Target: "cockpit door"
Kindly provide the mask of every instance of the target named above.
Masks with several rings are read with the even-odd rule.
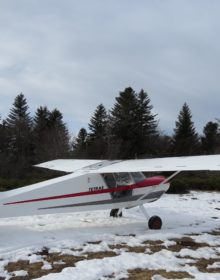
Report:
[[[125,190],[119,191],[116,190],[110,193],[113,199],[123,198],[125,197],[132,196],[132,189],[128,188],[133,185],[134,182],[133,179],[129,173],[121,172],[123,173],[110,173],[102,174],[103,178],[105,182],[109,188],[114,188],[116,189],[124,186]]]

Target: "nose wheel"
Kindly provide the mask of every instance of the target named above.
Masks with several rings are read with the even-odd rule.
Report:
[[[152,216],[148,221],[148,225],[149,229],[157,230],[161,229],[162,225],[162,221],[160,217],[158,216]]]
[[[150,217],[147,212],[143,205],[139,205],[139,207],[142,212],[148,221],[148,225],[149,229],[158,230],[162,228],[162,219],[158,216],[152,216]]]

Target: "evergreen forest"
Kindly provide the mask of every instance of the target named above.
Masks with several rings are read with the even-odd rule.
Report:
[[[45,106],[39,106],[33,116],[30,114],[28,103],[23,93],[16,96],[7,117],[0,122],[0,190],[2,191],[26,185],[47,179],[62,175],[62,173],[32,167],[36,164],[56,159],[126,159],[198,155],[207,154],[220,154],[220,121],[216,117],[216,121],[209,121],[204,125],[203,134],[199,136],[193,121],[193,116],[189,104],[185,103],[181,107],[175,123],[172,135],[166,135],[159,127],[159,115],[152,113],[153,106],[147,92],[142,89],[138,92],[128,86],[116,96],[113,107],[107,110],[103,104],[98,104],[89,121],[87,128],[82,127],[76,136],[72,138],[62,113],[57,108],[50,110]],[[178,176],[172,183],[172,192],[180,192],[190,188],[220,190],[220,176],[218,172],[213,172],[205,175],[197,173]]]

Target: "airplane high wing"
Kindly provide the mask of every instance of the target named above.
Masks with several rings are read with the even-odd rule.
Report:
[[[68,172],[70,173],[78,171],[89,166],[97,165],[102,163],[104,161],[102,160],[90,160],[66,159],[57,159],[59,160],[54,160],[35,165],[37,167],[45,168],[53,170]]]
[[[36,165],[38,167],[64,171],[70,173],[61,177],[13,190],[0,193],[0,217],[8,217],[30,215],[45,214],[111,209],[110,216],[116,217],[121,215],[122,208],[129,208],[139,206],[141,210],[148,220],[149,229],[160,229],[162,225],[161,219],[157,216],[148,216],[143,204],[158,200],[169,188],[169,180],[182,171],[200,171],[205,170],[216,171],[220,171],[220,155],[211,155],[209,156],[198,156],[144,159],[111,161],[107,160],[76,160],[72,159],[62,160],[55,160]],[[167,178],[160,176],[147,177],[141,172],[163,172],[172,170],[173,174]]]
[[[56,160],[37,165],[36,166],[44,168],[69,172],[74,172],[80,169],[82,169],[96,173],[135,172],[141,171],[142,172],[154,172],[177,171],[202,171],[206,170],[215,171],[220,171],[220,155],[209,155],[207,156],[197,156],[175,157],[160,158],[146,159],[124,160],[120,161],[96,160]]]

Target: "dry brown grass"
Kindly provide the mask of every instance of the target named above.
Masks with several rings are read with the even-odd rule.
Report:
[[[168,272],[165,270],[150,270],[144,269],[146,270],[141,269],[137,269],[128,271],[130,277],[126,278],[120,280],[151,280],[154,275],[159,275],[165,277],[163,278],[172,279],[176,279],[193,278],[191,275],[185,272],[173,272],[175,271]]]
[[[116,250],[125,250],[128,252],[143,253],[151,255],[164,249],[174,252],[180,252],[184,248],[195,250],[204,247],[212,247],[205,243],[198,243],[189,236],[178,239],[171,239],[177,244],[166,247],[164,246],[162,241],[146,241],[141,244],[141,246],[130,246],[125,243],[122,243],[114,245],[109,245],[110,251],[92,252],[75,256],[73,255],[57,253],[49,253],[49,249],[45,247],[40,251],[35,254],[41,255],[43,260],[51,264],[51,270],[42,270],[43,262],[29,263],[29,260],[22,260],[15,262],[10,262],[5,268],[12,276],[11,280],[28,280],[37,278],[50,273],[58,273],[67,267],[74,267],[77,262],[85,260],[109,258],[114,257],[121,253]],[[160,275],[168,279],[173,279],[194,278],[185,272],[175,272],[173,271],[169,272],[162,270],[135,269],[128,271],[129,275],[128,280],[144,280],[151,279],[153,275]],[[189,264],[189,265],[197,267],[200,272],[205,273],[220,273],[220,269],[218,268],[207,269],[208,265],[211,265],[216,262],[220,262],[220,258],[207,260],[208,259],[194,259],[190,257],[186,257],[192,259],[196,262]],[[29,274],[26,276],[13,276],[13,271],[25,270]],[[216,236],[220,235],[220,229],[208,233]],[[99,244],[103,241],[94,241],[83,244],[85,245],[90,244],[95,245]],[[72,249],[73,252],[79,253],[83,250],[82,248],[77,250]],[[114,274],[108,277],[114,278]],[[0,276],[0,280],[4,280],[4,278]]]
[[[52,268],[53,269],[47,270],[42,269],[43,263],[44,262],[30,263],[28,262],[30,261],[24,261],[10,262],[5,268],[8,272],[12,273],[15,271],[23,270],[27,271],[28,275],[29,276],[15,276],[10,279],[14,280],[28,280],[37,278],[50,273],[57,273],[62,272],[63,268],[70,267],[74,267],[77,262],[84,260],[97,259],[101,259],[107,257],[113,257],[117,255],[114,251],[105,252],[87,253],[86,255],[82,256],[76,256],[64,254],[56,253],[48,253],[48,251],[45,247],[41,252],[37,252],[38,255],[42,255],[44,260],[51,264]],[[1,278],[0,280],[2,280],[5,278]],[[63,263],[58,263],[58,262],[62,262]]]
[[[89,253],[86,258],[87,260],[96,259],[101,259],[105,258],[114,257],[118,255],[115,252],[111,251],[104,251],[106,252],[101,252]]]
[[[215,263],[216,262],[220,262],[220,258],[216,259],[207,259],[209,260],[205,259],[201,258],[202,259],[198,259],[196,263],[194,264],[198,269],[200,272],[207,273],[207,272],[212,273],[220,273],[220,268],[207,268],[209,264],[210,265],[211,265]]]
[[[219,236],[220,234],[220,229],[210,232],[207,232],[210,234],[215,236]]]
[[[103,241],[91,241],[87,242],[87,244],[97,245],[101,243]]]
[[[171,240],[177,243],[174,245],[169,246],[168,249],[169,250],[173,252],[179,252],[184,248],[185,248],[189,249],[194,250],[204,247],[211,247],[208,244],[204,243],[198,243],[191,238],[189,237],[184,237],[180,239],[173,239]]]
[[[128,244],[117,244],[115,245],[109,245],[109,248],[112,250],[124,250],[128,252],[141,253],[145,253],[145,252],[147,248],[146,246],[131,246],[133,247],[126,245]]]
[[[18,277],[15,276],[10,279],[16,280],[19,279],[27,280],[25,279],[32,279],[40,277],[44,275],[45,275],[44,271],[41,269],[44,263],[40,262],[30,264],[29,261],[19,261],[17,262],[12,262],[8,264],[5,268],[8,272],[12,272],[12,276],[13,274],[13,272],[16,271],[23,270],[28,271],[28,276]]]

